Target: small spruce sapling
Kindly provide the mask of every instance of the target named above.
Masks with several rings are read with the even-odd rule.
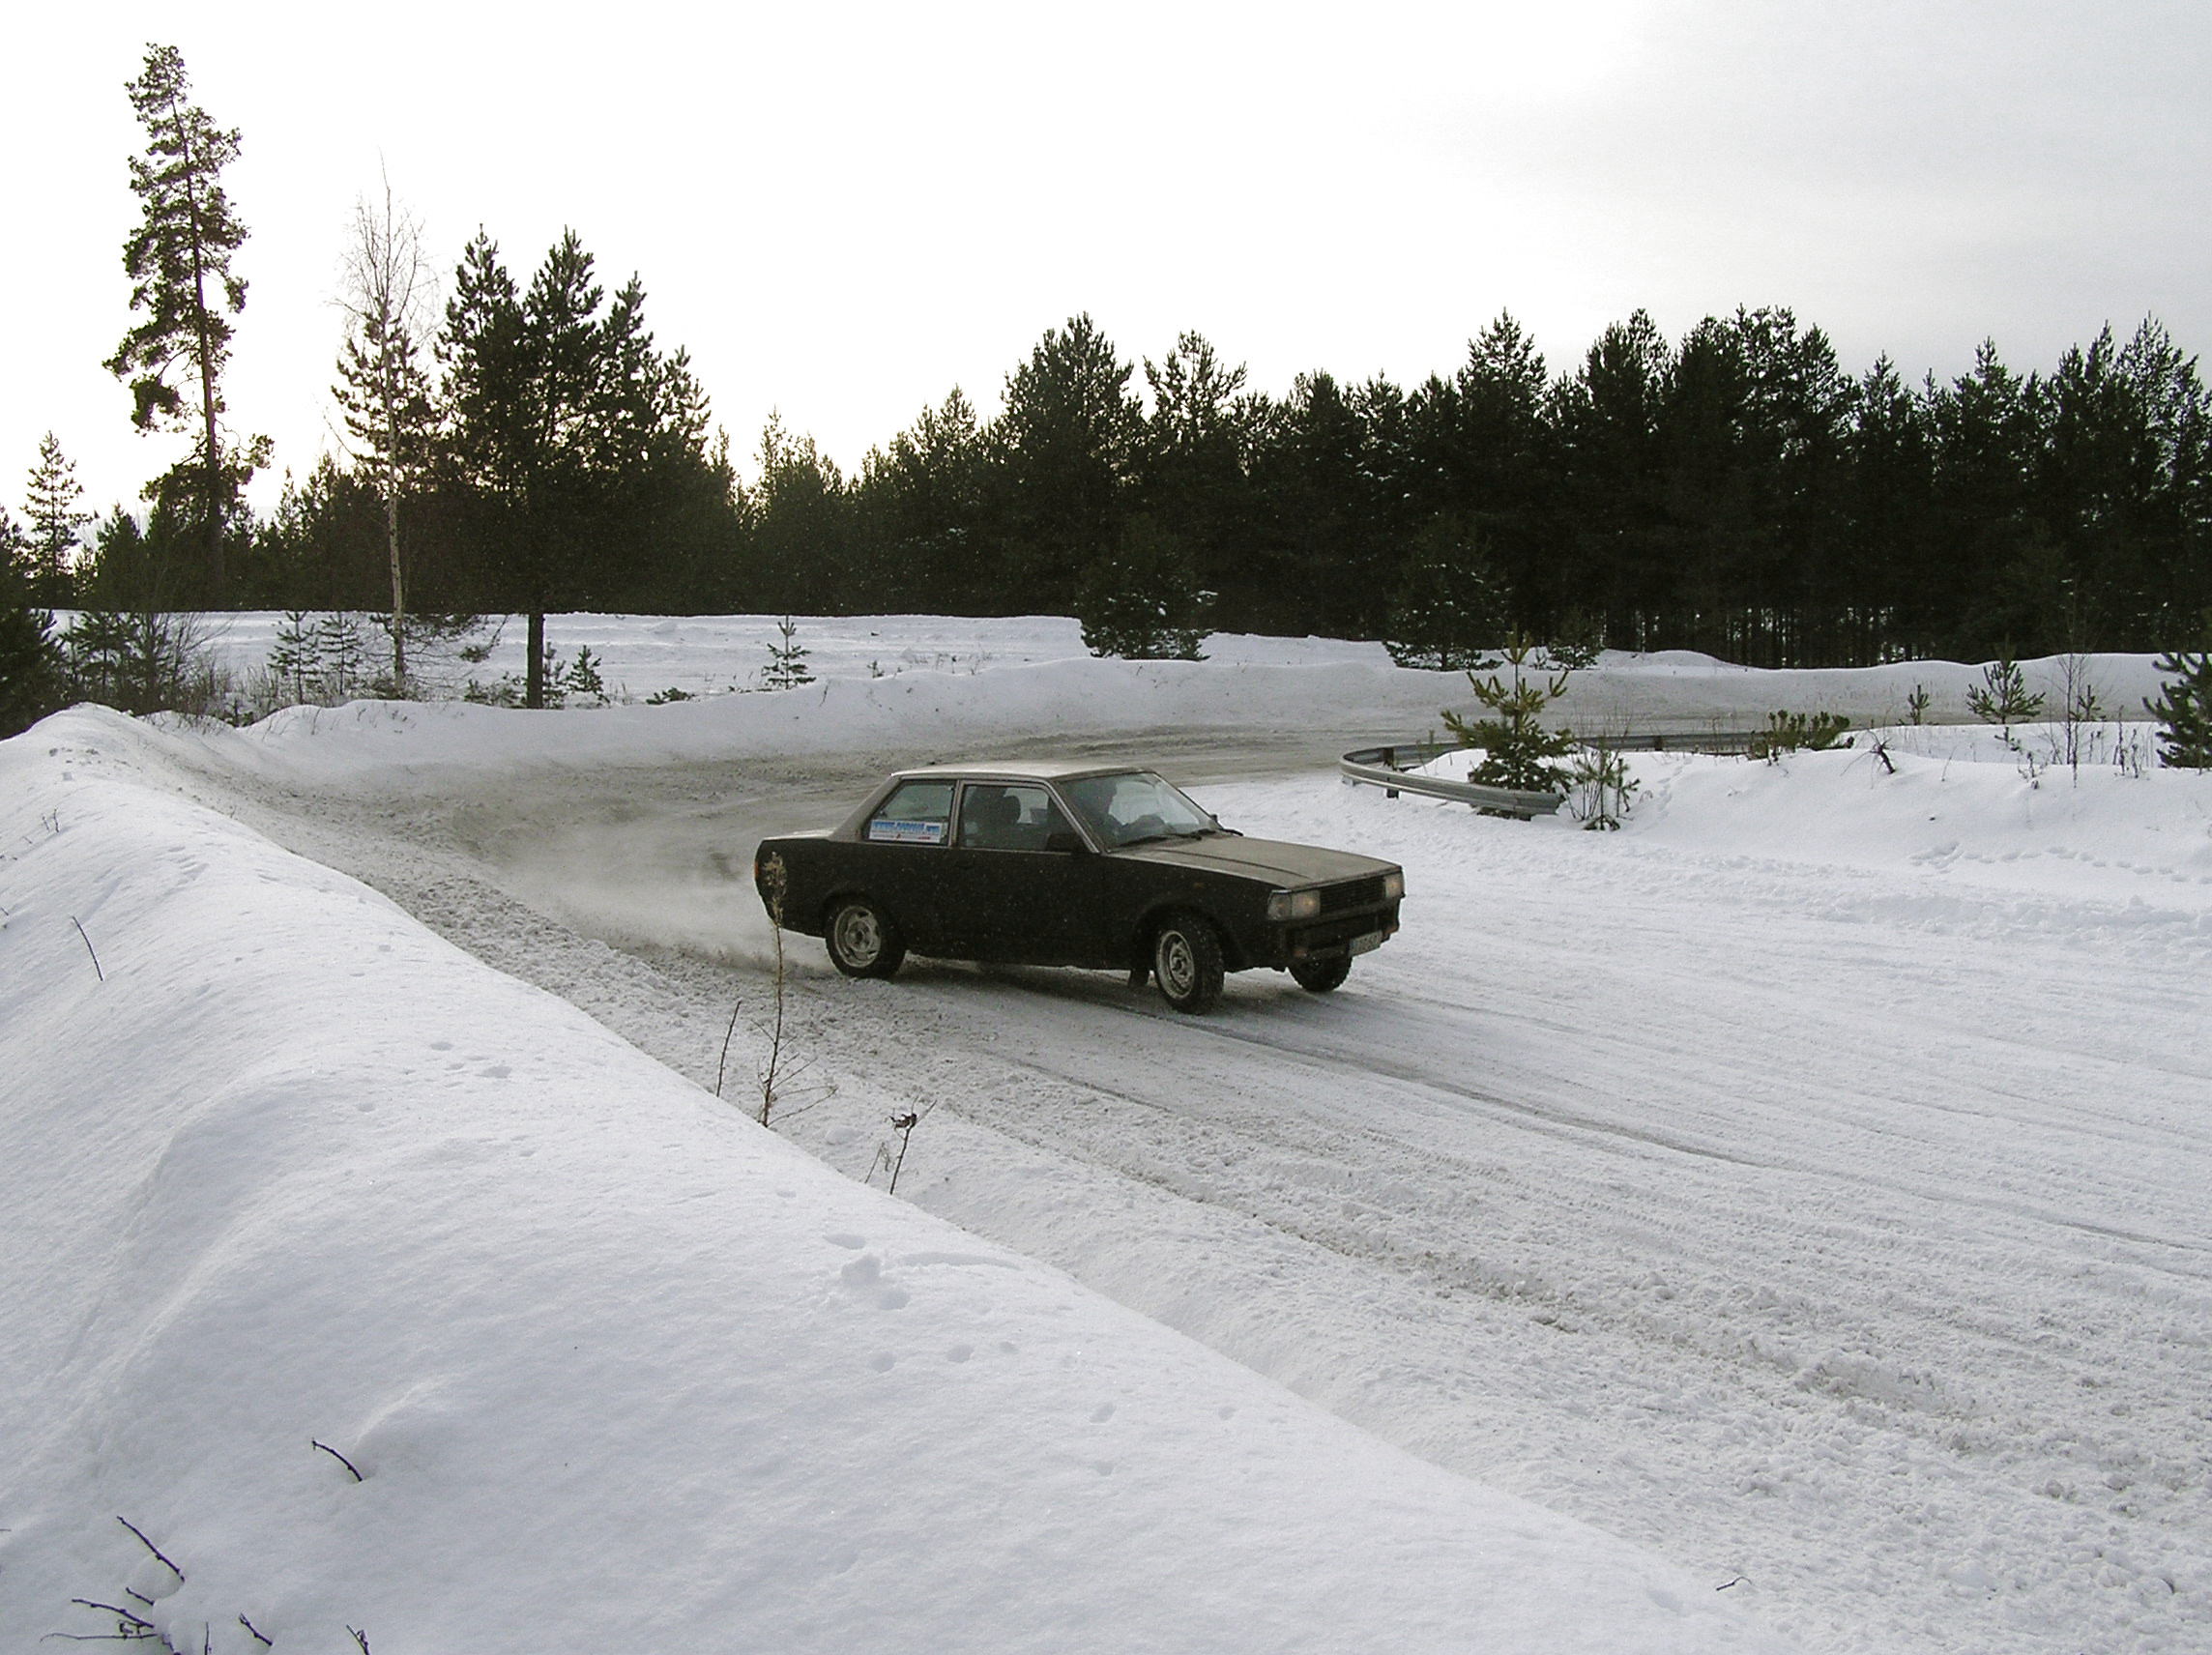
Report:
[[[760,671],[763,687],[772,690],[790,689],[813,682],[814,679],[805,664],[808,651],[796,640],[796,621],[787,614],[777,622],[778,640],[767,646],[771,662]]]
[[[276,628],[267,662],[267,670],[288,696],[290,705],[302,705],[310,699],[310,680],[319,692],[322,674],[319,629],[305,611],[285,611]]]
[[[2143,702],[2158,726],[2159,758],[2166,768],[2212,770],[2212,650],[2169,652],[2159,658],[2155,665],[2164,678],[2159,698]]]
[[[1786,753],[1801,749],[1818,751],[1834,748],[1851,726],[1850,717],[1822,711],[1807,713],[1777,711],[1769,715],[1766,728],[1752,737],[1747,749],[1749,757],[1775,763]]]
[[[1921,726],[1927,723],[1932,701],[1931,694],[1923,685],[1916,683],[1906,700],[1906,723],[1915,726]]]
[[[579,647],[576,658],[564,669],[562,676],[563,690],[566,697],[594,706],[607,706],[609,699],[599,668],[601,663],[592,653],[587,645]]]
[[[1617,741],[1609,737],[1587,738],[1575,753],[1568,776],[1572,811],[1586,830],[1617,830],[1630,810],[1640,784],[1628,769],[1626,758]]]
[[[1447,709],[1441,713],[1445,725],[1464,747],[1483,749],[1484,757],[1470,778],[1478,783],[1527,792],[1562,792],[1571,778],[1564,760],[1575,744],[1569,732],[1547,730],[1541,721],[1543,712],[1565,694],[1570,669],[1554,670],[1548,655],[1519,631],[1510,634],[1501,655],[1466,672],[1475,699],[1494,715],[1487,718],[1465,718]],[[1510,670],[1510,683],[1498,668]]]
[[[2042,711],[2045,697],[2040,693],[2028,693],[2019,663],[2008,654],[1984,666],[1982,686],[1968,689],[1966,701],[1969,711],[1986,723],[1998,725],[2005,744],[2017,747],[2010,731],[2013,724],[2031,721]]]
[[[1579,608],[1569,610],[1554,630],[1546,646],[1546,654],[1555,666],[1569,672],[1586,670],[1597,665],[1604,648],[1604,623],[1600,617]]]
[[[558,710],[566,706],[568,690],[566,672],[552,645],[548,641],[541,648],[540,693],[540,705],[546,710]],[[527,703],[527,686],[523,698]]]
[[[343,611],[325,614],[317,628],[317,644],[321,664],[321,676],[326,695],[335,703],[348,701],[364,677],[367,649],[357,618]]]

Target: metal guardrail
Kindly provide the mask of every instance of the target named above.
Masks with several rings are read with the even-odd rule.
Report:
[[[1422,741],[1413,741],[1350,751],[1339,758],[1339,772],[1347,784],[1382,786],[1390,798],[1405,792],[1464,802],[1473,807],[1524,820],[1556,813],[1563,802],[1563,796],[1548,792],[1528,792],[1408,773],[1457,746]]]

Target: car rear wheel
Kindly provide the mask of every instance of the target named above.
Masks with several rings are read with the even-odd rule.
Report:
[[[1315,994],[1328,993],[1342,985],[1347,979],[1352,962],[1349,953],[1332,957],[1294,962],[1289,967],[1290,973],[1302,989]]]
[[[889,977],[904,960],[905,946],[893,922],[876,904],[864,899],[849,899],[839,904],[830,916],[825,938],[829,953],[835,967],[846,975],[858,977]]]
[[[1221,994],[1226,973],[1219,938],[1211,923],[1195,915],[1174,915],[1162,923],[1154,937],[1153,973],[1169,1005],[1181,1012],[1200,1014],[1211,1008]]]

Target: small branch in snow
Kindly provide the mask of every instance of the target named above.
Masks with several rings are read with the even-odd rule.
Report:
[[[42,1640],[56,1640],[72,1641],[140,1641],[153,1640],[160,1637],[158,1631],[150,1629],[145,1631],[121,1631],[113,1634],[80,1635],[55,1632],[46,1634]]]
[[[79,921],[72,915],[72,921],[88,950],[96,969],[96,975],[101,982],[104,982],[104,973],[89,937]]]
[[[920,1118],[918,1115],[911,1111],[891,1118],[889,1124],[900,1133],[900,1147],[890,1168],[888,1193],[895,1195],[897,1179],[911,1137],[911,1133]]]
[[[169,1558],[138,1528],[118,1514],[117,1521],[137,1538],[155,1558],[170,1570],[181,1583],[186,1580],[185,1573]]]
[[[362,1655],[371,1655],[370,1647],[364,1632],[348,1625],[346,1629],[355,1640]]]
[[[734,1037],[734,1031],[742,1007],[742,999],[734,999],[732,1015],[726,1031],[717,1067],[716,1085],[714,1090],[717,1098],[721,1098],[729,1048]]]
[[[258,1641],[265,1647],[273,1647],[273,1640],[260,1633],[242,1611],[238,1616],[239,1623]]]
[[[117,1616],[119,1625],[119,1634],[91,1636],[57,1634],[52,1636],[68,1638],[72,1640],[103,1640],[114,1638],[139,1639],[154,1636],[157,1630],[153,1624],[131,1611],[94,1600],[72,1598],[71,1603]]]
[[[1715,1587],[1715,1592],[1724,1591],[1739,1583],[1743,1583],[1746,1578],[1739,1575],[1733,1579]]]
[[[311,1448],[321,1450],[337,1460],[352,1475],[357,1484],[364,1481],[364,1476],[347,1457],[334,1447],[317,1439],[310,1438]]]

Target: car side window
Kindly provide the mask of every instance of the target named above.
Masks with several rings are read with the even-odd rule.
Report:
[[[963,848],[1043,852],[1052,833],[1072,831],[1045,787],[1029,785],[970,783],[963,789],[957,843]]]
[[[862,837],[869,841],[937,846],[946,843],[952,811],[953,782],[914,780],[901,783],[870,816]]]

